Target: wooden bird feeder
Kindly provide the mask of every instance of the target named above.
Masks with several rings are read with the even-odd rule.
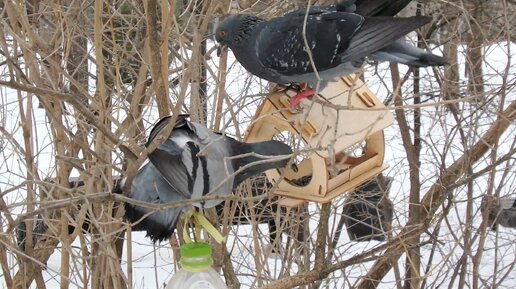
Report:
[[[273,193],[285,197],[279,204],[286,206],[295,207],[307,201],[325,203],[344,193],[352,190],[376,176],[388,166],[383,165],[385,147],[383,129],[393,124],[393,117],[391,113],[359,79],[354,76],[346,76],[326,86],[319,94],[324,98],[314,102],[305,101],[302,111],[293,111],[288,101],[297,92],[290,89],[273,92],[264,99],[247,131],[245,141],[252,142],[274,139],[291,142],[293,138],[298,140],[292,146],[304,152],[296,160],[297,170],[287,169],[284,173],[284,179]],[[276,183],[281,177],[279,170],[269,170],[267,176],[271,182]]]

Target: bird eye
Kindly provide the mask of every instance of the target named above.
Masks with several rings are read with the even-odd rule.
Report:
[[[226,32],[222,30],[220,31],[219,32],[219,36],[221,37],[225,37],[226,36]]]

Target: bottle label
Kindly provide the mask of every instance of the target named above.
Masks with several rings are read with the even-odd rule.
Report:
[[[216,289],[216,287],[208,281],[200,280],[201,281],[196,281],[191,284],[188,288],[191,289]]]

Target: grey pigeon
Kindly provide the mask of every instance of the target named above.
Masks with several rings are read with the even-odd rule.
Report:
[[[289,146],[281,142],[273,140],[255,143],[242,143],[230,137],[213,132],[201,124],[188,121],[185,116],[179,116],[169,138],[150,154],[148,161],[138,171],[132,183],[130,197],[136,200],[154,204],[167,204],[182,200],[195,199],[208,195],[229,195],[243,180],[270,169],[286,167],[288,160],[288,156],[293,153]],[[142,229],[147,231],[147,235],[154,241],[160,241],[169,237],[173,233],[181,211],[189,206],[183,206],[156,211],[146,207],[126,203],[126,218],[131,222],[136,223],[135,230]],[[159,121],[151,131],[147,145],[151,143],[169,123],[171,117],[166,117]],[[222,202],[221,200],[208,200],[193,205],[197,207],[210,208]]]
[[[397,18],[386,16],[371,17],[349,12],[360,9],[369,13],[393,13],[398,10],[373,9],[375,5],[367,5],[363,2],[347,1],[333,6],[315,6],[310,8],[306,25],[306,39],[312,55],[314,64],[321,78],[320,89],[324,88],[328,82],[340,76],[351,74],[361,67],[366,57],[381,61],[392,61],[414,66],[445,65],[445,59],[397,40],[406,34],[428,23],[431,18],[422,16],[403,18]],[[299,10],[267,21],[252,15],[239,14],[231,15],[222,21],[216,31],[216,39],[222,47],[229,47],[239,62],[251,73],[266,80],[280,84],[295,83],[305,83],[314,88],[318,82],[304,43],[303,28],[305,10]],[[315,94],[312,89],[306,89],[290,100],[294,107],[301,99]]]

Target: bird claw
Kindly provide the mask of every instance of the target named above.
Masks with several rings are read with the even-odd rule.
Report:
[[[299,105],[303,99],[310,98],[314,96],[315,95],[315,91],[312,89],[308,88],[308,89],[303,90],[298,93],[292,97],[290,98],[289,102],[291,106],[291,108],[296,109]]]
[[[307,89],[309,87],[304,83],[291,83],[287,86],[287,90],[294,90],[298,92],[301,92]]]

